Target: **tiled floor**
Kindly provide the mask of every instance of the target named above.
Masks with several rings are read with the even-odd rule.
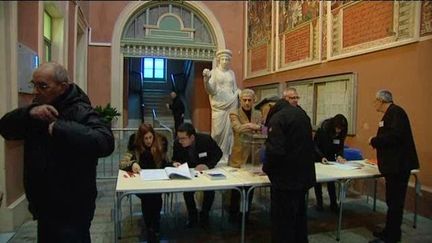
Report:
[[[221,207],[222,203],[221,197],[222,193],[217,193],[211,216],[210,227],[206,229],[199,228],[189,229],[184,228],[185,216],[185,210],[181,194],[178,194],[177,203],[173,203],[173,209],[163,213],[161,223],[161,242],[192,243],[209,242],[213,243],[226,242],[240,242],[240,228],[238,224],[229,223],[226,212],[222,213]],[[355,242],[367,242],[373,238],[371,232],[377,226],[382,226],[385,221],[385,204],[378,202],[376,212],[372,211],[372,204],[366,202],[366,198],[351,192],[344,208],[344,215],[342,223],[341,242],[357,243]],[[91,227],[92,243],[105,243],[114,242],[114,230],[112,218],[112,213],[115,184],[113,180],[102,180],[98,182],[99,188],[99,194],[97,204],[96,215]],[[246,242],[260,243],[270,242],[270,227],[268,205],[267,190],[255,191],[254,204],[246,229]],[[317,212],[314,208],[314,199],[311,195],[308,204],[309,242],[316,243],[335,242],[337,217],[327,209],[323,212]],[[129,200],[123,200],[122,239],[118,242],[145,242],[145,230],[142,230],[143,221],[140,212],[139,198],[132,197],[133,212],[132,217],[129,211]],[[432,242],[432,219],[419,217],[417,230],[412,228],[413,216],[412,212],[406,212],[404,216],[402,242]],[[36,242],[36,225],[35,221],[29,221],[20,227],[9,243],[17,243]],[[323,194],[326,196],[326,189]],[[172,212],[177,209],[177,213]],[[0,242],[4,242],[1,237]]]

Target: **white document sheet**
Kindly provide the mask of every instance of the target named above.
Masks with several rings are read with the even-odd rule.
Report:
[[[141,179],[146,181],[151,180],[165,180],[170,179],[164,169],[144,169],[140,171],[140,177]]]
[[[340,163],[332,161],[329,161],[328,164],[342,170],[351,170],[358,169],[364,166],[364,165],[363,161],[348,161],[344,163]]]
[[[140,177],[141,179],[146,181],[157,180],[162,180],[175,179],[173,178],[180,179],[192,179],[192,175],[187,163],[184,163],[178,167],[167,167],[164,169],[142,169],[140,172]]]

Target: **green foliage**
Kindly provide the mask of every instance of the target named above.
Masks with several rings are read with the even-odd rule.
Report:
[[[96,112],[98,112],[106,123],[111,124],[112,121],[117,119],[121,114],[121,112],[120,114],[114,106],[113,108],[109,102],[105,107],[99,106],[97,106],[94,108]]]

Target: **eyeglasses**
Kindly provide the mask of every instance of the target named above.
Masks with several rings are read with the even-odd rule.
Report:
[[[29,82],[32,88],[35,89],[44,90],[49,88],[50,87],[47,83],[43,82],[35,82],[32,80]]]
[[[292,97],[288,97],[288,99],[292,100],[296,99],[300,99],[300,97],[298,96],[294,96]]]

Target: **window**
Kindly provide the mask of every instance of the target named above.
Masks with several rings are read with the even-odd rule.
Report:
[[[52,18],[45,10],[44,12],[43,30],[44,44],[44,60],[47,62],[51,61],[51,57],[52,49],[51,51],[52,39]]]
[[[143,66],[144,80],[159,81],[166,81],[166,59],[160,58],[152,58],[146,57],[144,58],[143,59]]]

